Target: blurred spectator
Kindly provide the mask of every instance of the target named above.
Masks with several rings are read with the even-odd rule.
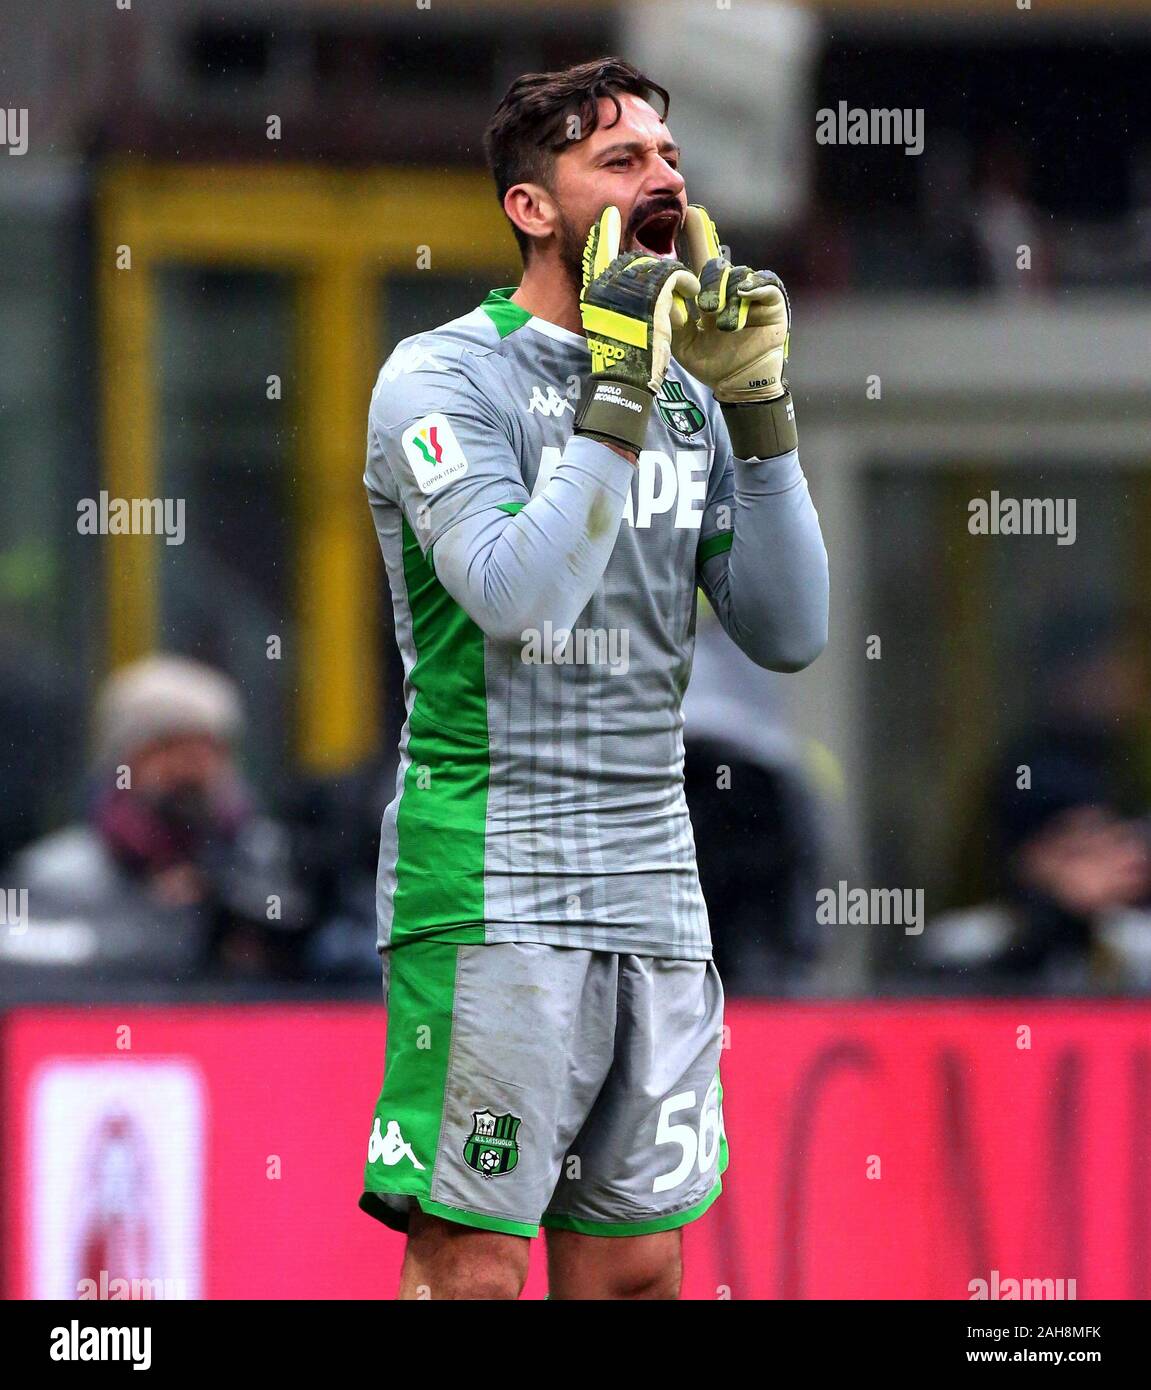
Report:
[[[1040,647],[1040,668],[1050,675],[1036,725],[1010,749],[994,779],[987,809],[994,859],[994,900],[931,920],[923,937],[924,959],[941,970],[965,974],[968,983],[990,990],[1026,988],[1044,991],[1151,991],[1151,842],[1145,793],[1136,774],[1135,738],[1147,691],[1143,654],[1120,619],[1084,608],[1061,616],[1048,628]]]
[[[971,216],[971,166],[970,147],[964,138],[952,132],[942,131],[927,145],[923,155],[917,162],[919,207],[922,229],[914,261],[918,279],[923,288],[970,289],[978,285],[980,249]]]
[[[95,789],[87,819],[50,835],[22,851],[8,868],[7,887],[27,891],[28,919],[23,930],[0,933],[0,954],[5,966],[75,968],[112,977],[178,980],[207,976],[249,976],[290,971],[304,917],[304,902],[292,872],[288,837],[278,825],[258,813],[237,766],[235,748],[243,725],[239,688],[224,674],[179,656],[155,655],[117,671],[103,687],[95,712]]]
[[[305,779],[298,785],[289,808],[297,867],[310,899],[316,906],[316,924],[307,944],[305,963],[309,977],[328,982],[378,979],[381,966],[376,947],[376,882],[382,814],[396,791],[397,750],[390,746],[387,752],[339,776]]]
[[[1049,283],[1049,256],[1038,210],[1030,197],[1028,165],[1018,143],[1002,134],[993,140],[984,153],[975,199],[974,227],[981,263],[981,281],[1000,293],[1035,293],[1043,291]],[[1023,254],[1029,259],[1028,269],[1021,268],[1020,259]]]
[[[685,783],[697,849],[699,874],[710,919],[715,959],[728,995],[792,995],[809,988],[823,941],[816,920],[816,890],[835,874],[828,860],[840,846],[833,808],[836,772],[827,750],[799,739],[780,715],[780,677],[754,665],[725,634],[711,610],[701,603],[693,674],[685,701]]]

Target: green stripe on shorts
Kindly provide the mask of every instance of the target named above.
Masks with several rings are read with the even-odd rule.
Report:
[[[539,1234],[539,1225],[492,1216],[487,1214],[469,1212],[460,1208],[420,1198],[419,1203],[422,1211],[433,1216],[477,1229],[532,1238]]]
[[[723,1089],[722,1082],[719,1078],[719,1072],[717,1068],[718,1101],[719,1113],[721,1124],[719,1154],[718,1158],[717,1173],[721,1176],[727,1170],[729,1163],[729,1152],[728,1143],[725,1131],[722,1126],[723,1104]]]
[[[722,1182],[718,1180],[704,1198],[684,1210],[631,1222],[613,1222],[599,1221],[559,1214],[543,1216],[541,1224],[546,1228],[571,1231],[577,1233],[605,1237],[628,1237],[659,1233],[680,1228],[701,1217],[721,1194]]]
[[[375,1111],[364,1178],[364,1190],[430,1198],[444,1109],[444,1098],[451,1048],[456,979],[459,948],[451,943],[417,940],[391,951],[389,975],[385,1075]]]

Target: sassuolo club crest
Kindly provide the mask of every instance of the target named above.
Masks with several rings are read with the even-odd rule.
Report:
[[[698,405],[687,396],[681,383],[666,376],[655,402],[666,425],[684,438],[692,437],[702,429],[706,422],[703,412]]]
[[[497,1115],[486,1108],[478,1112],[473,1112],[473,1129],[464,1145],[463,1154],[468,1165],[487,1179],[510,1172],[518,1165],[519,1149],[516,1136],[522,1119],[508,1113]]]

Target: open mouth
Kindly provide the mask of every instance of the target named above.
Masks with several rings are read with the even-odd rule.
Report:
[[[637,249],[662,258],[674,258],[676,252],[675,239],[681,225],[681,216],[678,210],[665,209],[651,215],[638,225],[633,235]]]

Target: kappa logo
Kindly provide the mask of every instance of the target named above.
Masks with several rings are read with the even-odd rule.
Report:
[[[538,385],[534,386],[527,408],[527,413],[540,413],[553,418],[561,417],[566,409],[570,409],[574,415],[575,408],[571,400],[560,394],[554,386],[549,384],[545,391]]]
[[[486,1108],[478,1112],[473,1112],[473,1129],[464,1145],[463,1156],[470,1167],[488,1179],[510,1172],[518,1165],[519,1151],[516,1135],[523,1120],[509,1113],[497,1115]]]
[[[391,355],[383,366],[381,375],[384,381],[395,381],[399,376],[427,368],[443,371],[447,369],[447,364],[435,356],[434,349],[418,343],[413,343],[406,346],[398,347]]]
[[[401,438],[402,445],[416,482],[423,494],[432,494],[467,472],[468,462],[448,420],[442,413],[437,412],[423,417],[405,430]]]
[[[425,1166],[417,1159],[410,1144],[404,1140],[398,1121],[389,1120],[386,1134],[381,1132],[381,1119],[376,1116],[368,1148],[368,1162],[382,1161],[387,1166],[394,1166],[404,1158],[408,1158],[416,1169],[424,1170]]]

